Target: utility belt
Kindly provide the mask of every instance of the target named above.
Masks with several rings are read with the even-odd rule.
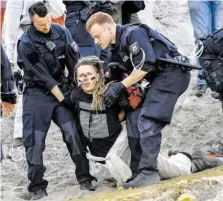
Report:
[[[27,89],[31,88],[35,88],[39,89],[45,93],[45,94],[49,94],[50,92],[43,86],[42,86],[39,84],[30,80],[24,80],[22,76],[20,71],[16,72],[14,76],[16,81],[16,85],[18,93],[18,94],[22,95],[25,91]],[[73,87],[74,86],[69,85],[68,82],[68,78],[64,77],[60,79],[60,80],[57,84],[58,88],[65,94],[70,92]],[[17,74],[19,74],[19,78]]]
[[[22,72],[23,71],[17,70],[19,71],[15,71],[14,74],[15,82],[17,89],[19,95],[22,95],[25,91],[26,89],[31,88],[38,88],[45,91],[46,93],[48,92],[45,88],[30,80],[24,80],[24,78]]]
[[[180,55],[173,58],[169,57],[165,58],[157,58],[156,63],[157,70],[163,72],[161,71],[165,71],[169,69],[172,70],[179,69],[184,72],[188,72],[194,69],[199,70],[201,70],[201,67],[199,66],[190,64],[188,58]]]
[[[51,92],[49,91],[44,87],[34,82],[30,81],[24,81],[16,88],[18,89],[18,93],[21,95],[25,93],[24,92],[28,89],[32,89],[30,88],[34,89],[37,89],[41,91],[46,94],[48,94]]]
[[[46,94],[48,94],[51,92],[45,88],[46,87],[40,85],[37,83],[30,81],[24,81],[23,84],[25,86],[21,87],[21,89],[25,88],[24,89],[22,93],[24,93],[25,90],[30,88],[34,88],[38,89],[42,91]],[[61,82],[58,82],[57,85],[60,90],[64,93],[66,94],[67,93],[71,90],[71,87],[65,83]]]
[[[173,57],[170,53],[171,53],[170,51],[166,53],[165,53],[164,57],[158,57],[156,58],[155,67],[153,70],[153,72],[157,72],[158,73],[161,71],[166,71],[166,69],[164,68],[174,69],[178,68],[182,70],[183,71],[189,71],[193,69],[200,70],[201,70],[201,67],[199,66],[193,65],[189,63],[189,59],[185,56],[179,55]],[[146,58],[146,56],[144,51],[141,47],[140,50],[142,54],[142,58],[140,62],[138,63],[134,63],[133,57],[135,53],[134,52],[130,52],[130,60],[133,68],[141,70],[144,65]],[[133,51],[132,49],[131,51]]]
[[[190,70],[191,69],[186,69],[179,65],[173,64],[164,64],[160,65],[157,65],[157,73],[171,71],[176,70],[184,72],[189,72]]]

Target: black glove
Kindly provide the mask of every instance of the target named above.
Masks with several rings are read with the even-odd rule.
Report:
[[[118,99],[118,104],[120,108],[124,108],[128,111],[131,111],[132,109],[128,99],[128,94],[126,93],[121,93],[120,97]]]
[[[113,105],[118,99],[123,91],[126,89],[124,85],[120,82],[118,82],[110,84],[105,93],[104,98],[104,102],[107,107],[111,107],[111,105]]]
[[[65,96],[63,100],[60,102],[64,107],[72,109],[70,108],[74,108],[74,106],[71,100],[70,100],[69,96]]]

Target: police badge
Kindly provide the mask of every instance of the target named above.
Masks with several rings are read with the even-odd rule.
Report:
[[[132,55],[136,55],[140,52],[140,48],[137,42],[133,43],[130,47],[130,52]]]
[[[75,52],[79,52],[79,47],[76,42],[73,41],[71,45],[71,46]]]

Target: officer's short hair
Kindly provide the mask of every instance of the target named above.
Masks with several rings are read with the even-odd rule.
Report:
[[[89,32],[94,24],[96,24],[101,25],[106,23],[113,24],[114,24],[114,20],[113,19],[109,14],[102,12],[98,12],[94,14],[87,20],[86,24],[86,28],[88,32]]]
[[[36,14],[40,17],[45,17],[49,12],[45,4],[46,3],[41,2],[38,2],[34,3],[34,4],[30,6],[28,10],[30,18],[31,18]]]

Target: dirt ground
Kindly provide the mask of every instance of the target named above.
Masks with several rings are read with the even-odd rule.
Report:
[[[216,145],[219,140],[223,138],[223,113],[221,109],[221,105],[219,101],[212,98],[209,89],[204,97],[198,98],[194,96],[196,80],[196,72],[192,72],[192,77],[190,85],[188,89],[179,100],[176,107],[171,125],[167,126],[163,131],[162,151],[165,151],[171,148],[178,148],[189,151],[199,148],[206,149]],[[47,169],[44,177],[49,181],[48,192],[48,196],[41,200],[52,201],[61,201],[69,197],[82,197],[85,195],[92,195],[101,192],[108,192],[117,190],[109,187],[104,183],[98,184],[95,192],[89,192],[80,190],[75,177],[75,165],[72,163],[65,145],[62,140],[62,136],[58,128],[52,124],[46,140],[46,148],[44,154],[44,162]],[[181,52],[188,55],[191,51],[193,47],[193,30],[189,18],[187,5],[185,0],[181,1],[163,1],[154,3],[153,20],[154,24],[157,30],[161,32],[172,40],[179,48]],[[20,162],[16,163],[6,158],[1,165],[1,199],[4,201],[14,201],[27,200],[30,198],[26,188],[28,184],[26,162]],[[11,147],[13,128],[13,118],[5,118],[1,120],[1,139],[3,143],[4,152],[7,154]],[[222,193],[222,188],[217,188],[218,190],[213,191],[215,198],[204,197],[201,201],[218,201],[223,200]],[[170,200],[160,197],[160,200]],[[218,183],[215,185],[219,187],[221,182]],[[219,179],[222,181],[223,174]],[[202,194],[202,188],[199,188]]]

